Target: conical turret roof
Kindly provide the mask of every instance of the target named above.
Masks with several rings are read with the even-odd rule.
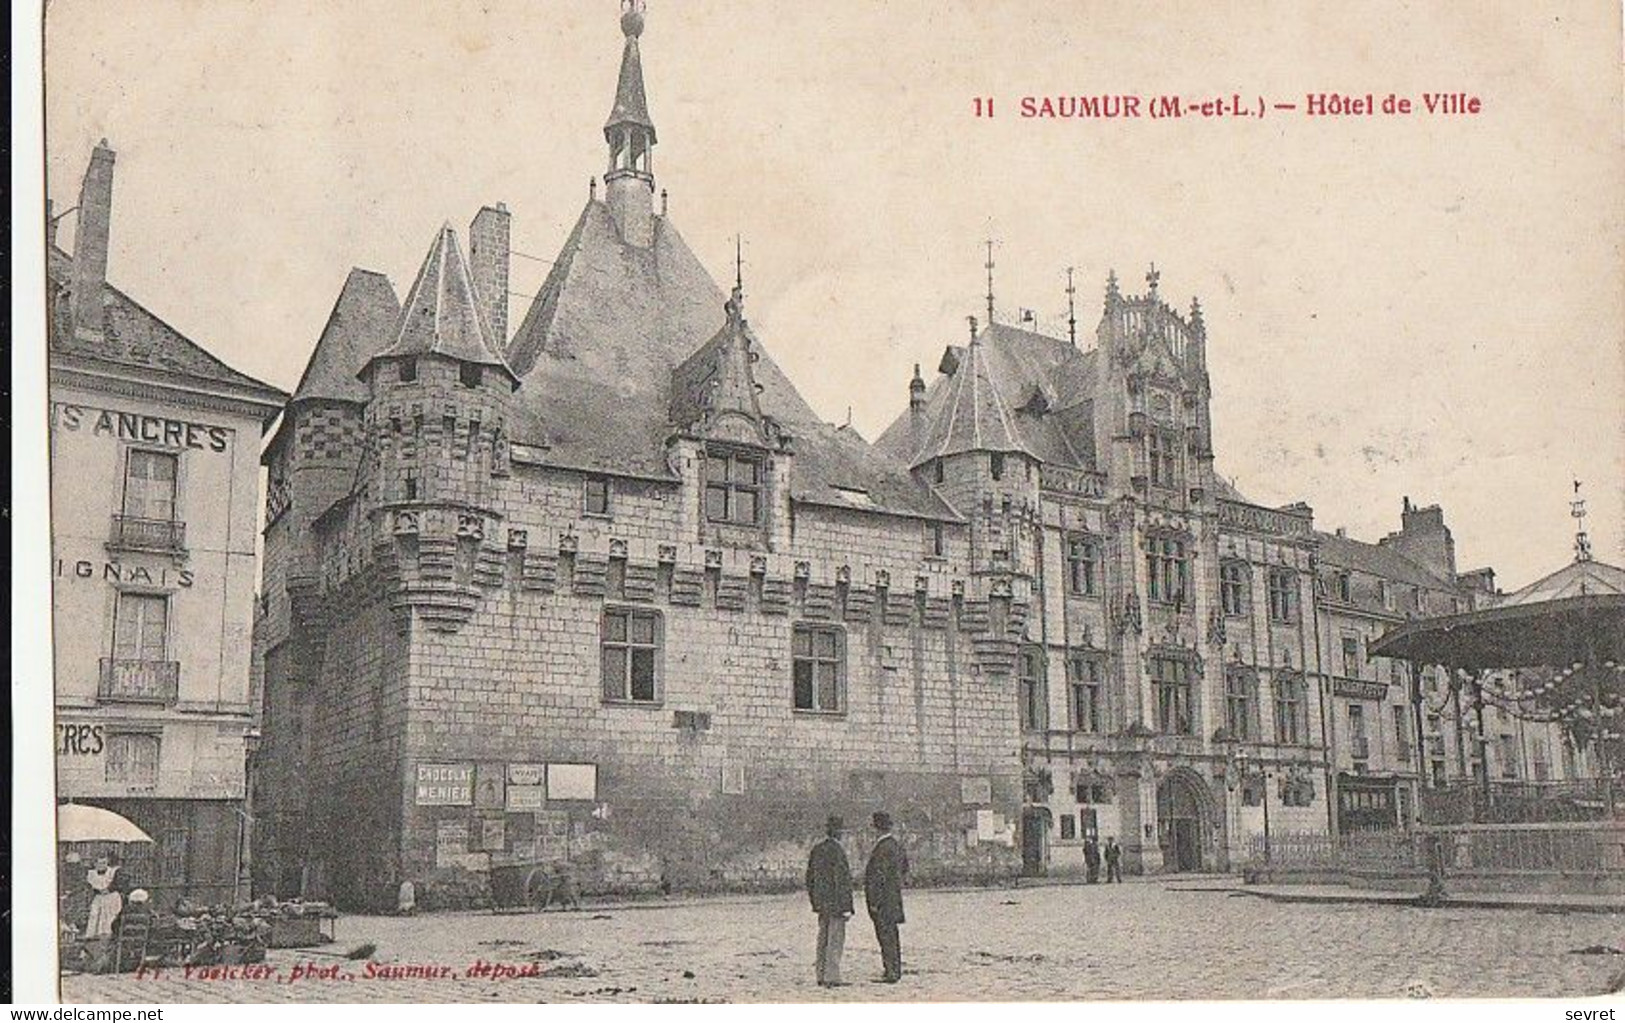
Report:
[[[512,378],[517,379],[491,339],[491,331],[476,297],[475,288],[454,230],[448,222],[440,229],[405,300],[391,346],[373,358],[425,355],[440,355],[467,362],[498,367]]]

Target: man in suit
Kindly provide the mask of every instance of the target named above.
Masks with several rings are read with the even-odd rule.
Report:
[[[812,908],[819,919],[816,958],[816,977],[818,985],[829,987],[842,986],[840,968],[844,945],[846,920],[854,913],[853,882],[847,858],[839,840],[844,829],[841,818],[831,815],[826,822],[826,838],[811,848],[806,873],[806,885]]]
[[[873,922],[882,954],[884,971],[882,982],[896,984],[902,977],[899,927],[904,921],[902,889],[908,870],[907,857],[901,845],[892,833],[892,821],[888,813],[878,812],[873,815],[872,823],[878,837],[866,864],[865,881],[866,908]]]
[[[1107,871],[1107,883],[1122,883],[1120,868],[1122,850],[1116,840],[1115,836],[1108,837],[1104,851],[1104,855]]]
[[[1093,835],[1086,838],[1083,849],[1086,868],[1086,882],[1093,885],[1099,881],[1099,873],[1101,862],[1101,852],[1097,841]]]

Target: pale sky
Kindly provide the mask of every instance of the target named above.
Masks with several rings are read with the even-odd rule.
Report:
[[[1138,292],[1149,261],[1162,269],[1162,293],[1182,308],[1199,294],[1208,326],[1218,467],[1257,503],[1310,502],[1318,525],[1372,541],[1397,527],[1402,496],[1444,506],[1463,570],[1490,563],[1511,590],[1570,559],[1570,481],[1586,480],[1597,556],[1625,563],[1625,181],[1617,4],[1602,0],[1537,13],[1527,3],[1402,5],[1145,3],[651,0],[642,49],[651,110],[660,138],[653,165],[677,226],[719,281],[731,277],[734,233],[744,234],[749,315],[760,339],[819,411],[874,438],[905,406],[912,363],[930,370],[984,303],[983,238],[996,238],[996,301],[1003,321],[1031,307],[1053,331],[1064,332],[1065,267],[1077,267],[1080,336],[1092,339],[1108,267]],[[117,151],[111,280],[233,366],[291,391],[351,265],[385,271],[403,294],[441,222],[465,228],[481,203],[507,202],[517,252],[552,259],[599,172],[622,42],[613,0],[457,3],[52,0],[47,17],[47,176],[59,210],[73,205],[90,147],[104,135]],[[1243,96],[1292,103],[1329,89],[1361,95],[1465,90],[1484,102],[1478,117],[1324,118],[1272,111],[1261,120],[1034,121],[1015,116],[1021,96],[1116,93]],[[548,265],[515,256],[512,290],[534,294]],[[993,121],[970,116],[975,96],[996,97]]]

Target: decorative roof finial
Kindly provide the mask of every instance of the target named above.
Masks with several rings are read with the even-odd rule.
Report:
[[[1204,321],[1201,306],[1198,298],[1193,296],[1190,308],[1189,321],[1191,326],[1196,333],[1201,334],[1204,332]]]
[[[660,193],[661,205],[661,215],[663,218],[667,216],[668,211],[669,193],[665,188],[662,188]]]
[[[1584,527],[1584,521],[1587,515],[1585,498],[1580,497],[1582,485],[1581,480],[1574,480],[1573,485],[1574,498],[1571,502],[1571,515],[1576,521],[1576,534],[1574,544],[1575,562],[1587,562],[1593,560],[1588,535]]]
[[[589,197],[590,201],[596,201],[597,187],[598,182],[596,176],[590,177],[589,187]]]
[[[735,290],[742,294],[743,285],[742,282],[742,236],[736,233],[736,279]]]
[[[990,238],[985,241],[987,252],[987,259],[985,265],[987,273],[987,292],[986,296],[987,322],[990,327],[994,321],[994,282],[993,273],[995,266],[993,255],[994,240]]]
[[[1148,288],[1147,298],[1155,298],[1157,294],[1158,284],[1160,277],[1160,273],[1157,269],[1153,261],[1145,277]]]
[[[978,321],[976,316],[972,315],[967,318],[969,326],[971,343],[974,345],[977,341]]]
[[[1074,267],[1068,267],[1066,272],[1067,276],[1067,285],[1066,290],[1068,305],[1068,321],[1069,339],[1073,347],[1077,345],[1075,302]]]
[[[1108,277],[1106,289],[1106,300],[1108,305],[1114,304],[1122,299],[1118,279],[1114,269],[1108,271]]]
[[[645,12],[646,6],[644,0],[622,0],[621,28],[625,37],[634,38],[641,36],[645,23]]]

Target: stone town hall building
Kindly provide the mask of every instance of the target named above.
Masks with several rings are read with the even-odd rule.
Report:
[[[744,886],[793,880],[827,812],[857,824],[882,807],[897,816],[919,880],[1076,866],[1085,834],[1119,837],[1130,871],[1224,866],[1240,857],[1268,802],[1277,829],[1326,830],[1328,774],[1313,618],[1315,539],[1309,508],[1250,505],[1215,474],[1203,317],[1168,306],[1154,271],[1138,296],[1109,281],[1093,349],[991,321],[945,351],[935,383],[911,382],[907,410],[875,444],[821,421],[767,354],[750,327],[739,288],[725,296],[654,200],[655,127],[646,107],[636,10],[626,13],[618,92],[606,127],[609,165],[522,322],[507,325],[509,212],[501,204],[478,211],[466,255],[450,225],[438,232],[404,298],[377,272],[352,271],[265,457],[270,483],[255,661],[264,683],[264,741],[255,766],[258,889],[326,894],[350,904],[384,903],[407,878],[432,900],[456,901],[494,864],[567,859],[597,888]]]

